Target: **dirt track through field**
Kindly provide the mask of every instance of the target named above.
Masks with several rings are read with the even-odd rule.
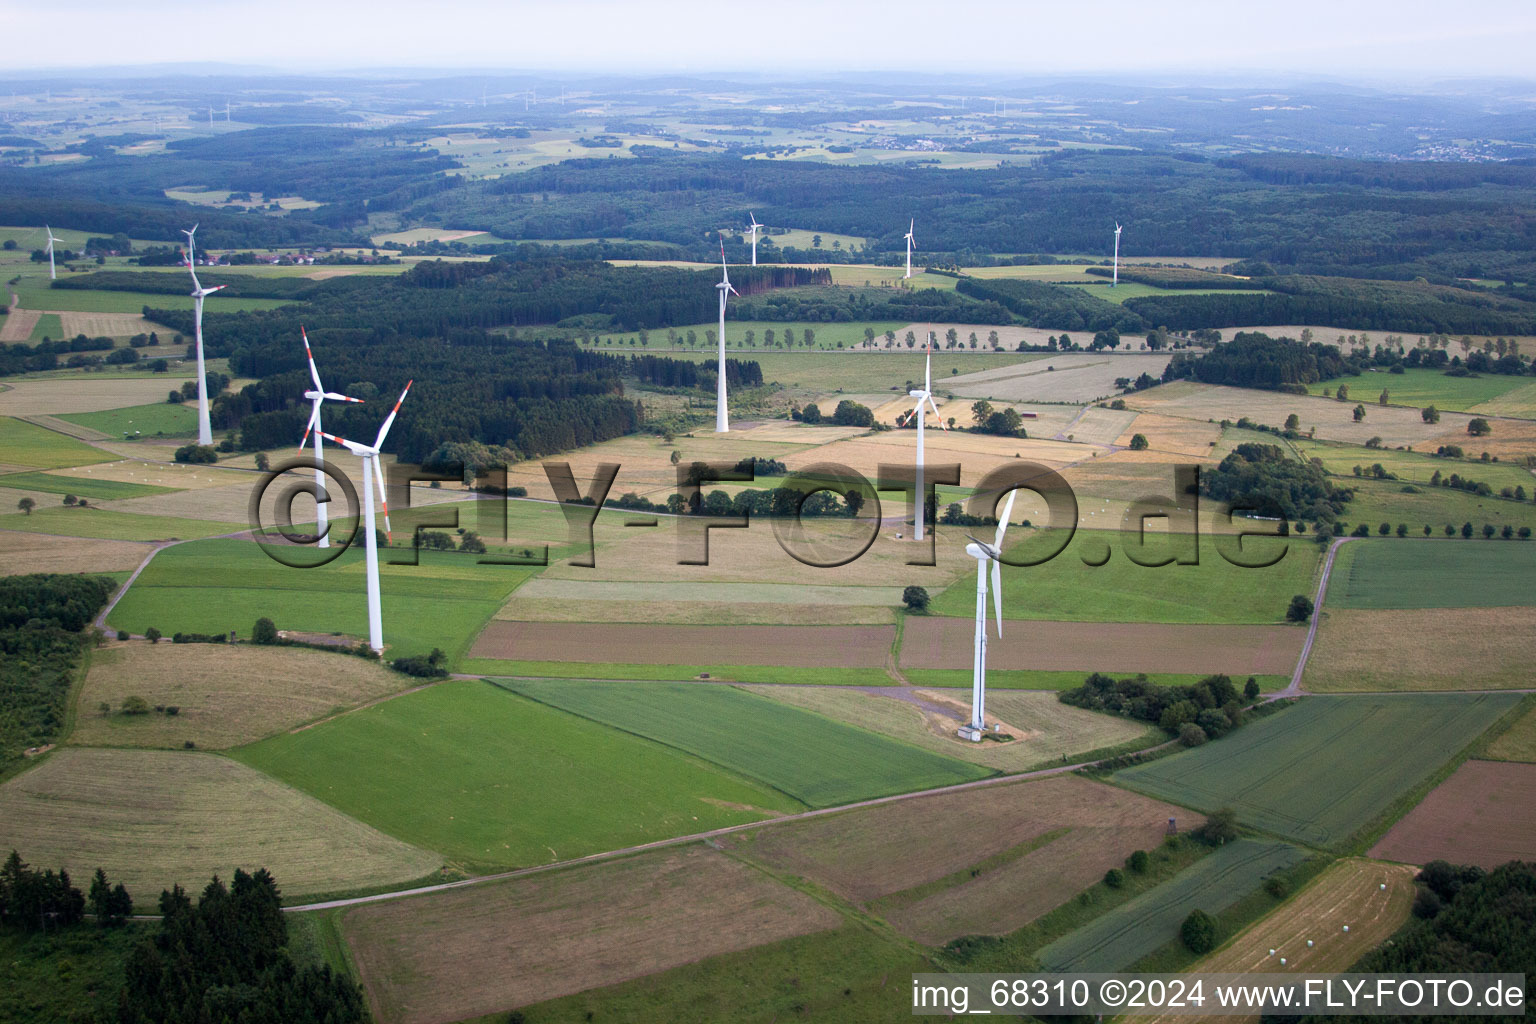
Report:
[[[993,669],[1170,673],[1224,673],[1235,676],[1291,673],[1306,636],[1302,630],[1286,626],[1107,623],[1008,620],[1001,640],[995,634],[988,637],[988,666]],[[970,667],[974,625],[969,619],[933,617],[908,619],[904,633],[900,666],[917,669],[966,669]]]
[[[685,665],[775,665],[805,667],[861,667],[882,664],[895,638],[894,626],[699,626],[655,624],[604,624],[492,621],[477,640],[469,656],[512,660]]]

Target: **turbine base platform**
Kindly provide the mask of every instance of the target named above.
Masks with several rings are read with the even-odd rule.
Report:
[[[981,742],[984,734],[984,730],[979,730],[968,724],[963,726],[958,730],[958,734],[962,739],[966,739],[972,742]]]

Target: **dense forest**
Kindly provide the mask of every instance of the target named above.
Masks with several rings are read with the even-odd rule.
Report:
[[[1057,286],[1040,282],[1018,279],[1002,279],[986,280],[964,277],[957,282],[956,291],[979,300],[995,302],[1017,315],[1025,324],[1072,330],[1132,332],[1145,330],[1148,324],[1137,314],[1079,288]]]
[[[1313,342],[1305,343],[1288,338],[1272,338],[1260,332],[1237,332],[1228,343],[1216,346],[1198,355],[1185,352],[1176,353],[1163,372],[1162,381],[1188,378],[1204,383],[1306,393],[1306,385],[1346,375],[1358,375],[1361,371],[1347,353],[1336,347]]]
[[[1334,486],[1320,465],[1292,460],[1276,445],[1245,443],[1239,445],[1214,468],[1202,472],[1200,484],[1202,494],[1238,510],[1265,517],[1279,517],[1289,521],[1309,520],[1316,525],[1334,522],[1354,495],[1353,489]]]

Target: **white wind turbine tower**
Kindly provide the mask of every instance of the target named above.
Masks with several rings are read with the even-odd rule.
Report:
[[[966,546],[966,553],[977,560],[977,597],[973,662],[973,703],[971,721],[959,730],[960,736],[978,743],[986,732],[985,717],[986,629],[987,563],[991,563],[991,586],[998,634],[1001,638],[1001,592],[1000,559],[1004,537],[1017,491],[1012,489],[1008,495],[1001,513],[993,543],[989,544],[971,536],[971,543]]]
[[[931,394],[931,357],[933,334],[930,330],[925,356],[925,377],[923,389],[909,391],[909,396],[917,400],[910,415],[916,417],[917,442],[916,457],[915,541],[924,540],[925,520],[924,497],[924,449],[925,403],[939,419],[940,428],[948,431]]]
[[[757,253],[756,248],[757,234],[762,225],[755,221],[755,214],[749,212],[749,216],[751,220],[750,230],[751,234],[752,266],[757,266]]]
[[[719,295],[718,369],[717,380],[717,401],[716,432],[729,432],[726,380],[725,331],[725,315],[728,293],[739,294],[729,281],[722,240],[721,245],[722,271],[722,281],[716,285]]]
[[[300,446],[301,453],[313,430],[315,459],[318,464],[323,464],[324,460],[321,426],[321,406],[326,399],[362,404],[362,400],[336,393],[325,391],[321,383],[304,328],[300,327],[314,389],[305,391],[303,396],[312,402],[312,412]],[[315,475],[317,487],[316,500],[318,547],[329,548],[327,503],[319,500],[319,496],[325,489],[325,474],[317,464]],[[387,502],[385,511],[387,523]]]
[[[1112,287],[1118,286],[1118,253],[1120,238],[1122,227],[1117,222],[1115,228],[1114,257]]]
[[[202,323],[204,298],[227,286],[216,286],[212,288],[202,288],[195,272],[195,259],[194,236],[198,225],[194,223],[194,229],[182,231],[188,237],[187,265],[195,288],[191,295],[195,301],[194,311],[196,360],[197,364],[199,444],[205,446],[212,444],[206,377]]]
[[[50,271],[50,280],[56,280],[56,273],[54,253],[54,246],[55,242],[62,241],[51,234],[51,228],[45,225],[45,232],[47,236],[47,248],[49,257]]]
[[[383,647],[377,543],[375,523],[374,488],[377,487],[385,521],[386,533],[389,533],[387,501],[382,470],[377,464],[380,448],[413,382],[407,385],[380,429],[373,445],[369,446],[327,433],[320,432],[323,437],[343,446],[362,459],[364,475],[363,490],[366,580],[369,645],[372,650],[382,653]]]
[[[909,231],[905,234],[904,238],[906,242],[906,269],[905,278],[910,279],[911,275],[911,256],[915,243],[914,233],[915,225],[915,218],[909,225]]]

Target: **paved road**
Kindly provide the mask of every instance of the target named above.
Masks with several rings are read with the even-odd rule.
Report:
[[[1289,685],[1283,690],[1276,694],[1277,697],[1299,696],[1305,693],[1300,686],[1307,662],[1314,645],[1330,575],[1339,549],[1352,538],[1336,538],[1331,544],[1320,576],[1307,636]]]

